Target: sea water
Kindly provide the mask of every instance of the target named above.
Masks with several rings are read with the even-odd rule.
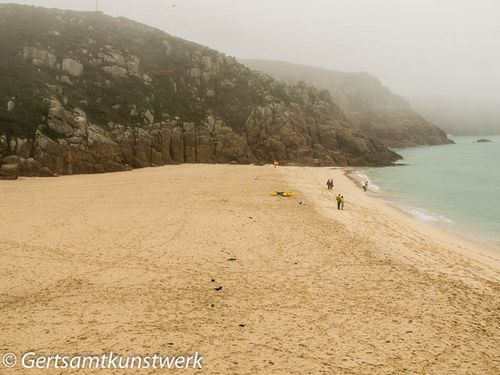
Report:
[[[418,220],[440,225],[470,237],[492,241],[496,246],[500,246],[500,136],[485,137],[493,142],[480,143],[476,141],[482,137],[454,137],[455,144],[438,146],[428,146],[398,149],[393,150],[403,157],[404,166],[364,169],[359,172],[361,179],[367,178],[370,182],[369,189],[394,203],[400,208]]]

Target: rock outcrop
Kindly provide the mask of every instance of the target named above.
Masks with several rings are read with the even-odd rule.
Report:
[[[0,180],[16,180],[19,176],[19,169],[17,164],[14,164],[10,163],[8,164],[2,164],[0,167]]]
[[[420,145],[433,145],[453,143],[442,130],[427,121],[412,109],[407,101],[391,92],[388,88],[383,86],[378,79],[366,73],[347,73],[300,65],[283,62],[260,60],[240,60],[246,65],[253,69],[263,72],[292,84],[301,81],[329,91],[333,100],[339,105],[350,122],[355,124],[361,128],[365,134],[391,147],[404,147]]]
[[[80,77],[83,72],[83,65],[78,62],[78,61],[68,58],[64,59],[63,58],[62,67],[62,71],[66,72],[72,76],[75,77]]]
[[[159,30],[121,18],[114,18],[95,12],[74,12],[13,5],[0,5],[0,76],[0,157],[3,176],[14,176],[14,164],[19,175],[35,175],[52,176],[64,174],[109,172],[176,163],[263,163],[278,159],[285,163],[316,165],[387,165],[398,159],[398,155],[376,140],[364,134],[358,125],[352,123],[326,91],[301,84],[285,84],[265,75],[252,71],[232,58],[207,48],[169,35]]]

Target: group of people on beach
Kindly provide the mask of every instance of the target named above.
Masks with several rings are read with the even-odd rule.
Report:
[[[338,210],[343,210],[344,208],[344,197],[340,193],[336,195],[337,206]],[[334,184],[334,180],[332,179],[328,179],[326,184],[328,189],[329,190],[333,190]]]
[[[343,210],[344,208],[345,200],[344,202],[344,197],[343,195],[339,193],[336,197],[337,206],[338,210]],[[328,189],[329,190],[333,190],[334,184],[334,183],[333,179],[328,179],[326,184]],[[369,184],[368,180],[366,180],[362,183],[362,187],[365,192],[368,190],[368,184]]]

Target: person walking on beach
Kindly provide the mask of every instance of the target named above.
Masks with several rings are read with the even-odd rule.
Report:
[[[365,180],[364,184],[363,182],[363,190],[366,192],[368,188],[368,180]]]
[[[341,203],[340,207],[341,205],[341,210],[344,210],[344,205],[345,203],[343,195],[341,195]]]
[[[342,195],[339,193],[336,197],[338,211],[339,209],[340,211],[342,203],[343,199]]]
[[[328,181],[327,179],[327,186],[328,190],[332,190],[334,185],[333,179],[329,179]]]

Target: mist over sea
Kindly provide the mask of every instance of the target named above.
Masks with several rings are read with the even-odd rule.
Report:
[[[365,169],[360,173],[367,176],[371,182],[370,190],[375,191],[383,197],[393,202],[399,207],[419,220],[439,224],[466,236],[491,241],[500,247],[500,136],[486,136],[493,142],[478,143],[477,140],[484,137],[454,137],[455,145],[395,149],[404,159],[400,162],[408,165],[404,166]]]

